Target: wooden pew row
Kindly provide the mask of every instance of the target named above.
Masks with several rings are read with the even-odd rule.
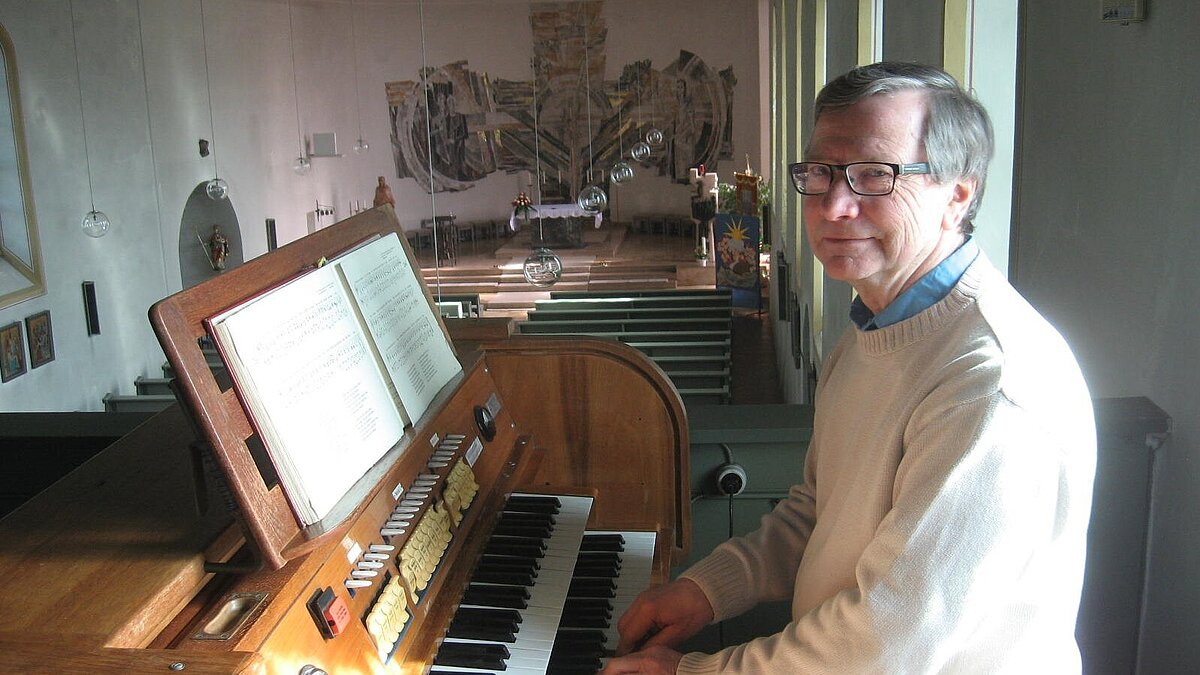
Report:
[[[726,290],[698,289],[633,291],[628,293],[553,291],[549,300],[538,300],[525,321],[518,324],[518,331],[525,334],[578,334],[619,340],[642,351],[659,365],[675,385],[686,403],[728,403],[730,394],[732,309],[730,293]]]
[[[731,330],[731,318],[624,318],[616,317],[607,319],[603,318],[554,319],[530,318],[521,324],[521,333],[572,334],[590,334],[609,333],[613,334],[657,332],[675,333],[688,332],[722,332],[727,338]]]

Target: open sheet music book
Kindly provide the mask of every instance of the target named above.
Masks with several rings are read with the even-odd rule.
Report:
[[[391,232],[208,319],[207,327],[228,367],[236,389],[277,470],[285,493],[303,527],[325,516],[360,478],[403,437],[404,428],[423,414],[440,389],[462,369],[397,235]]]

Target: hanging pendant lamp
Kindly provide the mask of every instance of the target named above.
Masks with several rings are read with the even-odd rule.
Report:
[[[640,163],[645,163],[651,158],[652,150],[649,144],[644,140],[638,140],[631,148],[630,157]],[[642,92],[644,88],[641,75],[639,69],[637,76],[637,105],[635,109],[637,120],[636,125],[640,136],[641,135],[642,123],[641,119],[642,97]]]
[[[298,175],[304,176],[311,170],[311,161],[306,155],[302,130],[300,122],[299,104],[298,81],[295,56],[294,21],[291,0],[288,0],[289,26],[289,42],[291,50],[291,60],[293,75],[295,109],[299,149],[299,155],[292,163],[292,170]]]
[[[563,268],[561,258],[550,249],[543,245],[530,252],[522,267],[523,276],[528,283],[539,288],[546,288],[554,285],[561,279]],[[534,77],[533,86],[533,116],[535,136],[535,168],[539,175],[537,182],[537,195],[536,200],[539,207],[542,203],[541,186],[540,132],[538,98],[538,92],[540,85],[536,54],[531,63]],[[539,241],[544,244],[543,218],[539,211],[538,216],[538,227]]]
[[[355,95],[358,123],[358,137],[352,150],[357,154],[365,154],[369,149],[369,143],[363,138],[362,119],[361,98],[360,91],[359,74],[356,26],[355,15],[355,2],[352,0],[350,5],[352,37],[351,46],[353,51],[354,63]]]
[[[660,147],[664,142],[664,133],[656,126],[657,118],[657,83],[655,89],[651,96],[652,112],[652,119],[650,128],[646,132],[644,137],[646,142],[653,148]]]
[[[74,47],[81,117],[81,123],[85,156],[85,162],[88,178],[91,210],[85,214],[81,221],[81,228],[88,237],[98,238],[104,236],[111,227],[111,222],[105,213],[95,208],[94,192],[90,167],[90,158],[87,140],[87,130],[84,104],[82,90],[82,78],[79,59],[79,49],[75,26],[74,4],[72,0],[69,6],[71,17],[72,38]]]
[[[227,182],[219,176],[217,165],[217,145],[215,135],[215,128],[208,60],[204,4],[203,0],[200,3],[202,40],[204,63],[210,122],[210,134],[212,138],[210,145],[212,150],[214,178],[210,179],[206,185],[206,193],[210,199],[217,201],[227,198],[229,189]]]
[[[623,184],[632,181],[634,177],[634,170],[631,165],[624,161],[623,139],[624,133],[622,113],[622,109],[624,106],[624,94],[623,87],[619,79],[618,84],[619,97],[618,95],[618,126],[617,130],[619,149],[618,161],[614,163],[609,172],[610,180],[615,184]]]
[[[602,188],[593,181],[594,155],[592,144],[592,126],[590,84],[589,35],[589,20],[587,6],[580,5],[583,16],[583,41],[587,119],[589,165],[587,178],[588,184],[584,186],[577,197],[576,202],[579,207],[586,212],[594,214],[602,211],[607,207],[608,199],[607,195]]]

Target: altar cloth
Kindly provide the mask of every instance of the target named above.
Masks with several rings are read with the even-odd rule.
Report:
[[[545,204],[532,207],[527,220],[534,223],[538,217],[544,218],[566,218],[573,217],[580,218],[593,217],[594,227],[599,228],[603,221],[602,212],[591,213],[581,208],[577,204],[569,203],[567,204]],[[518,218],[515,209],[510,216],[509,226],[512,232],[518,232],[520,222],[524,218]]]

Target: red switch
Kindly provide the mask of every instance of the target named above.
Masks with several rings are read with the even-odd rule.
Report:
[[[351,616],[348,606],[343,598],[335,594],[331,587],[327,587],[316,592],[308,605],[320,631],[326,638],[331,638],[340,634],[349,624]]]
[[[334,636],[338,635],[349,625],[350,617],[350,611],[344,599],[340,596],[335,596],[332,602],[324,611],[324,615],[330,627],[331,632]]]

